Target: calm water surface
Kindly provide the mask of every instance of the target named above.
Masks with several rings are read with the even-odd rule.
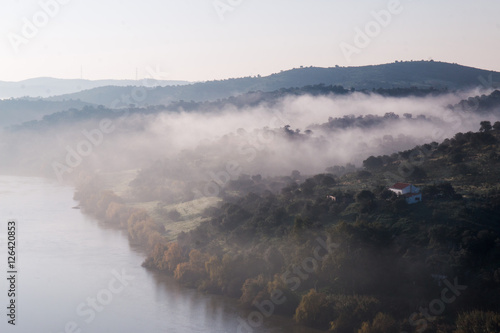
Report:
[[[18,261],[17,310],[16,327],[7,323],[7,278],[0,279],[0,332],[52,333],[69,332],[75,333],[134,332],[232,332],[270,332],[311,333],[317,331],[295,326],[289,319],[278,317],[266,318],[262,326],[249,330],[241,327],[238,317],[246,318],[249,313],[238,309],[234,300],[222,297],[207,295],[180,286],[170,278],[152,273],[140,267],[145,255],[130,247],[124,231],[103,228],[93,219],[82,214],[80,210],[71,208],[78,204],[72,199],[74,189],[39,178],[0,176],[0,269],[3,277],[7,275],[7,247],[6,243],[7,221],[13,218],[18,224]]]

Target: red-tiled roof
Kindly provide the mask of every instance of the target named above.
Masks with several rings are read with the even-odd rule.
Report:
[[[395,189],[401,190],[411,185],[412,184],[404,183],[397,183],[395,184],[390,188]]]

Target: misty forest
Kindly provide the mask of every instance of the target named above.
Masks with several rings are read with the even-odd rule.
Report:
[[[40,97],[16,97],[0,100],[0,155],[0,173],[8,175],[43,177],[75,188],[74,198],[84,214],[98,220],[102,227],[125,230],[131,245],[141,250],[144,269],[173,279],[183,286],[210,295],[218,295],[235,299],[243,314],[238,332],[249,332],[272,316],[281,316],[299,326],[340,333],[443,332],[455,333],[500,332],[500,95],[497,84],[500,73],[436,61],[400,61],[390,64],[360,67],[298,68],[271,75],[194,83],[150,81],[147,85],[106,83],[80,91]]]

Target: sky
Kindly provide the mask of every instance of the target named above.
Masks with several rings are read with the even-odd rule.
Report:
[[[500,71],[500,1],[496,0],[308,0],[53,0],[5,0],[0,15],[0,81],[17,81],[37,77],[100,79],[133,79],[152,78],[166,80],[201,81],[270,74],[302,66],[330,67],[335,66],[357,66],[388,63],[398,60],[437,60],[485,69]]]

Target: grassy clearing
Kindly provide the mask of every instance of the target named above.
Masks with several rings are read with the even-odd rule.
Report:
[[[102,181],[103,188],[112,191],[117,195],[126,200],[128,206],[144,210],[153,218],[156,223],[164,225],[166,232],[165,237],[169,240],[175,240],[178,234],[182,232],[187,232],[199,226],[202,222],[206,220],[202,215],[205,210],[210,207],[216,206],[222,199],[214,197],[205,197],[186,202],[166,205],[159,201],[139,202],[135,202],[131,200],[129,183],[137,176],[138,170],[126,170],[118,172],[100,174]],[[175,210],[181,215],[176,221],[169,218],[166,213]]]
[[[143,202],[137,202],[130,205],[133,207],[143,209],[158,223],[164,225],[166,232],[165,237],[169,240],[175,240],[178,234],[182,232],[187,232],[196,228],[207,219],[202,216],[203,211],[208,208],[217,205],[221,200],[220,198],[212,197],[206,197],[194,200],[177,204],[163,205],[159,201]],[[175,210],[181,215],[177,221],[169,219],[164,212],[167,212]]]
[[[110,173],[101,173],[100,175],[103,181],[103,187],[112,191],[117,195],[123,198],[127,197],[129,194],[129,185],[131,181],[135,179],[139,171],[134,169],[132,170],[128,170]]]
[[[155,209],[155,212],[150,215],[165,226],[166,234],[166,238],[170,240],[175,240],[178,234],[182,232],[187,232],[196,228],[203,222],[208,219],[202,216],[202,214],[207,208],[217,205],[221,200],[220,198],[212,197],[205,197],[187,202],[162,206],[160,209]],[[175,222],[169,218],[165,218],[163,212],[176,211],[181,215]]]

